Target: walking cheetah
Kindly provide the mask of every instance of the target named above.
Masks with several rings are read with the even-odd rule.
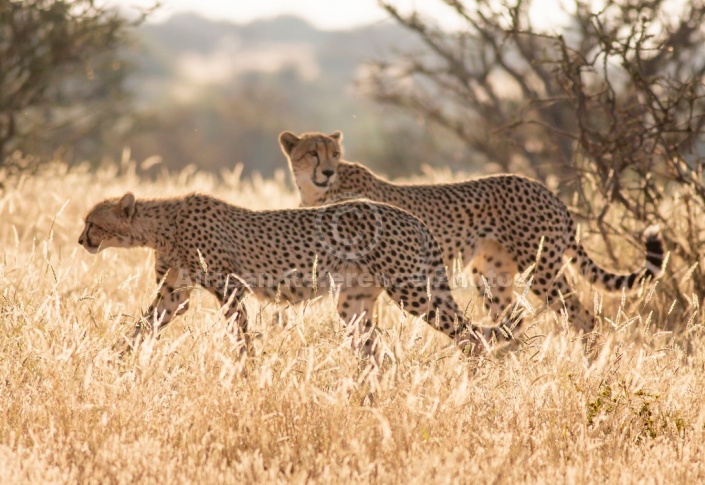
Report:
[[[457,183],[418,185],[403,185],[386,181],[362,165],[342,160],[342,132],[330,134],[310,133],[299,136],[283,131],[278,140],[287,158],[304,206],[317,206],[351,197],[362,197],[402,208],[418,216],[429,228],[441,245],[444,262],[450,269],[457,258],[472,265],[479,289],[485,296],[485,306],[495,320],[499,320],[504,311],[509,315],[498,328],[503,330],[496,338],[508,339],[519,330],[523,318],[514,297],[513,286],[514,276],[525,271],[534,264],[531,291],[551,306],[563,300],[571,322],[588,332],[594,328],[594,316],[583,307],[561,271],[564,256],[571,257],[571,261],[590,282],[599,284],[607,290],[635,287],[646,278],[656,277],[661,273],[665,250],[657,226],[644,231],[646,254],[643,266],[629,274],[618,274],[606,271],[593,262],[576,238],[576,225],[569,211],[560,199],[539,182],[518,175],[496,175]]]
[[[398,208],[368,201],[350,201],[319,208],[254,211],[231,205],[208,195],[192,194],[181,197],[158,199],[136,199],[131,192],[120,198],[108,199],[95,205],[85,218],[85,226],[78,242],[92,254],[109,247],[149,247],[155,250],[156,282],[161,286],[157,296],[143,317],[149,328],[167,325],[173,317],[186,311],[191,289],[198,284],[213,293],[223,305],[227,305],[226,318],[234,317],[238,336],[246,338],[247,316],[241,301],[248,291],[262,297],[282,299],[293,303],[310,298],[333,281],[340,289],[338,312],[347,323],[355,314],[353,329],[355,346],[366,355],[376,352],[371,322],[361,314],[379,294],[384,292],[406,311],[416,316],[426,316],[427,322],[448,336],[469,353],[483,353],[483,344],[475,337],[484,330],[467,322],[452,296],[439,245],[426,226],[414,216]],[[139,336],[141,326],[138,322],[133,337]]]

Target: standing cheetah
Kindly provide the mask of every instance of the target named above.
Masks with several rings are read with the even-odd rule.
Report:
[[[594,328],[594,317],[580,302],[561,271],[564,255],[570,258],[584,276],[608,290],[633,287],[649,277],[656,277],[661,273],[664,256],[663,244],[656,226],[645,231],[646,258],[642,267],[630,274],[617,274],[606,271],[593,262],[576,238],[576,225],[569,211],[560,199],[539,182],[516,175],[489,176],[459,183],[418,185],[394,184],[379,177],[362,165],[341,160],[342,132],[330,134],[314,133],[299,136],[283,131],[278,140],[287,158],[304,206],[316,206],[351,197],[361,197],[403,208],[419,217],[430,229],[441,246],[445,263],[450,269],[456,259],[472,264],[479,288],[485,296],[485,305],[495,321],[506,311],[510,316],[499,328],[503,329],[501,338],[510,338],[522,323],[522,317],[514,299],[513,277],[534,265],[531,291],[551,306],[563,300],[572,323],[580,325],[586,332]]]
[[[297,302],[309,298],[332,281],[340,288],[338,310],[344,321],[369,307],[368,298],[375,298],[384,291],[403,309],[416,316],[425,315],[428,322],[470,353],[481,353],[484,345],[475,338],[480,329],[466,321],[451,294],[439,245],[425,225],[414,216],[396,207],[367,201],[351,201],[319,208],[259,211],[247,210],[206,195],[192,194],[182,197],[158,199],[137,199],[129,192],[121,198],[108,199],[95,205],[85,218],[85,226],[78,242],[92,254],[109,247],[149,247],[155,250],[156,280],[160,287],[158,295],[143,317],[151,328],[166,325],[174,316],[187,311],[190,291],[197,284],[215,295],[223,305],[229,305],[225,318],[235,317],[239,337],[247,331],[247,315],[241,300],[249,290],[258,296]],[[355,345],[365,354],[376,353],[370,319],[354,318],[357,323]],[[133,338],[139,336],[141,324],[137,324]]]

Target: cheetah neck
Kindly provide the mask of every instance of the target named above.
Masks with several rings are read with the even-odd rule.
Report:
[[[378,176],[364,166],[353,162],[341,161],[338,169],[339,173],[338,182],[334,188],[329,193],[329,203],[332,195],[336,200],[342,198],[348,199],[362,197],[377,201],[383,192],[384,194],[384,188],[390,184]]]
[[[174,238],[174,229],[176,226],[176,217],[180,208],[181,202],[175,199],[157,199],[153,200],[145,199],[137,200],[135,213],[132,220],[132,230],[131,237],[135,246],[143,246],[162,250],[170,247]]]

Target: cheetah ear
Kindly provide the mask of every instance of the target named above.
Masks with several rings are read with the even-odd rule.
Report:
[[[290,155],[295,146],[300,142],[300,138],[290,132],[286,131],[279,134],[279,142],[282,149],[285,155]]]
[[[130,192],[128,192],[119,200],[118,207],[120,216],[130,221],[131,221],[135,213],[135,203],[136,203],[134,195]]]
[[[340,143],[343,139],[343,135],[341,131],[336,131],[327,136],[333,139]]]

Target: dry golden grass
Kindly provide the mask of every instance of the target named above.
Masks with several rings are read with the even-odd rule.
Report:
[[[677,335],[662,331],[660,322],[648,318],[648,288],[632,297],[605,299],[604,315],[615,323],[588,349],[576,334],[556,322],[556,313],[542,312],[528,333],[536,337],[516,351],[477,362],[461,357],[448,340],[383,303],[378,305],[384,341],[396,357],[374,375],[350,353],[329,301],[287,309],[281,319],[271,306],[258,307],[256,355],[241,363],[210,295],[195,291],[191,309],[171,325],[158,341],[147,341],[138,352],[120,358],[111,348],[153,297],[152,257],[147,250],[107,250],[94,257],[77,245],[84,213],[95,201],[130,190],[144,196],[206,191],[251,208],[296,207],[298,199],[281,181],[239,182],[237,173],[227,174],[223,184],[205,175],[184,173],[152,183],[140,181],[129,167],[120,174],[105,168],[97,173],[57,166],[34,178],[25,178],[0,194],[0,416],[0,480],[6,483],[181,483],[190,482],[439,483],[490,482],[605,483],[696,483],[705,479],[705,356],[698,324]]]

